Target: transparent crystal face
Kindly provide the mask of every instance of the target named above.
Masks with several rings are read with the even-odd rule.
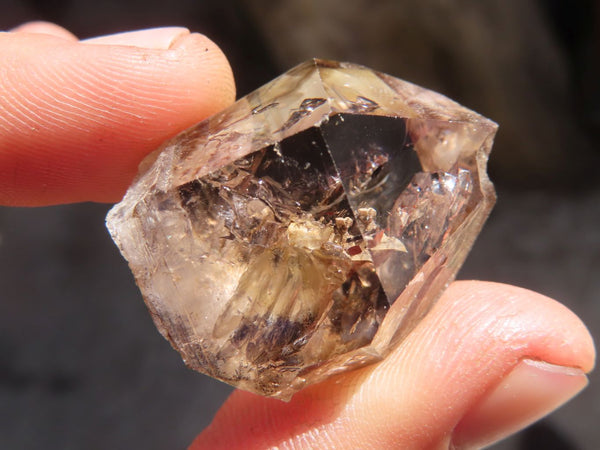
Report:
[[[304,386],[333,374],[381,359],[420,320],[458,270],[494,202],[494,194],[484,169],[496,125],[442,96],[360,66],[316,60],[305,63],[244,98],[221,113],[172,139],[142,165],[140,174],[124,198],[106,217],[109,230],[131,267],[158,328],[191,367],[246,390],[285,399]]]

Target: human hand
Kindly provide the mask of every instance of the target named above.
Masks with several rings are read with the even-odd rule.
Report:
[[[279,446],[285,448],[476,448],[512,433],[559,406],[587,385],[585,374],[594,364],[594,345],[583,323],[562,305],[538,294],[510,286],[479,282],[459,282],[452,284],[434,308],[400,346],[381,363],[335,377],[297,393],[289,404],[238,391],[225,403],[212,424],[196,440],[191,448],[259,448]],[[92,200],[112,202],[119,200],[135,173],[139,161],[166,138],[226,106],[234,97],[233,79],[225,58],[215,45],[200,35],[189,35],[185,29],[171,28],[105,37],[83,44],[62,28],[47,24],[28,24],[11,33],[0,34],[0,160],[0,205],[40,205]]]

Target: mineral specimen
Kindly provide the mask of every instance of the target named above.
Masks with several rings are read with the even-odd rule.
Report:
[[[216,115],[175,137],[141,163],[139,176],[107,218],[109,231],[130,265],[158,329],[181,354],[187,366],[231,384],[259,394],[285,399],[301,388],[336,373],[380,360],[418,323],[459,269],[496,198],[484,168],[497,127],[493,122],[436,93],[357,65],[313,59],[295,68]]]

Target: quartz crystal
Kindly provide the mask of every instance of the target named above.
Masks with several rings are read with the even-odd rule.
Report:
[[[354,64],[311,59],[240,100],[227,109],[171,139],[142,163],[139,174],[123,200],[108,213],[107,222],[111,235],[129,263],[157,327],[193,369],[255,393],[285,399],[303,387],[340,372],[380,360],[419,322],[458,271],[494,202],[495,194],[484,170],[497,126],[487,119],[437,93]]]

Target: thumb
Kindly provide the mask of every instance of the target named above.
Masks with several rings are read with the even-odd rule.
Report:
[[[576,316],[560,304],[533,292],[505,285],[477,282],[459,282],[451,285],[433,309],[397,349],[379,364],[338,376],[299,392],[287,403],[239,391],[234,392],[218,413],[213,422],[191,445],[193,450],[231,448],[384,448],[388,449],[480,448],[506,436],[547,414],[583,389],[587,382],[586,373],[592,369],[595,356],[593,342],[586,328]]]
[[[108,202],[118,201],[135,174],[140,160],[167,138],[225,107],[234,100],[235,91],[232,73],[226,58],[217,46],[202,34],[190,34],[187,29],[174,27],[125,33],[78,42],[67,32],[58,32],[47,25],[24,26],[11,33],[0,33],[0,130],[0,205],[42,205],[90,200]]]

